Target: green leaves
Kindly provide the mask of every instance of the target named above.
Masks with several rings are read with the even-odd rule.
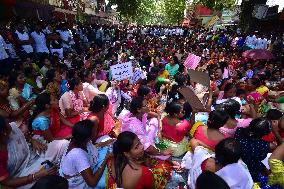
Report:
[[[117,10],[120,14],[121,16],[125,18],[129,21],[133,19],[136,15],[139,8],[141,4],[142,0],[110,0],[109,4],[110,3],[112,5],[117,5]]]
[[[208,7],[209,8],[219,11],[225,10],[225,9],[227,10],[232,8],[236,5],[237,1],[238,0],[193,0],[193,3],[197,4],[201,4]]]
[[[179,24],[182,20],[184,16],[184,11],[186,7],[186,0],[110,0],[110,5],[117,5],[117,10],[124,21],[129,22],[135,22],[139,24],[171,24],[175,25]]]
[[[164,17],[166,22],[166,24],[171,24],[176,25],[180,24],[184,17],[184,13],[186,6],[186,0],[162,0],[163,4],[164,13]]]

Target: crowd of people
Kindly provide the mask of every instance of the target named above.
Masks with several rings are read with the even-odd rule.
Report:
[[[126,26],[78,24],[52,21],[28,22],[23,19],[18,19],[10,22],[2,23],[0,27],[0,188],[41,189],[46,188],[63,189],[109,188],[140,189],[144,188],[195,189],[239,189],[264,188],[279,189],[284,188],[284,105],[284,33],[274,31],[245,33],[236,28],[228,28],[224,30],[213,30],[200,28],[149,26]],[[197,81],[193,82],[184,63],[189,53],[202,57],[195,70],[208,73],[211,85],[207,86]],[[119,81],[114,79],[110,67],[125,62],[131,62],[135,76]],[[245,50],[258,49],[271,52],[274,56],[264,60],[256,58],[252,59],[242,56]],[[180,90],[185,88],[191,90],[205,107],[199,108]]]

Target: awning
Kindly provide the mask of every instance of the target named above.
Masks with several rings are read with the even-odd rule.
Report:
[[[64,9],[60,8],[55,8],[54,11],[63,13],[67,14],[71,14],[76,15],[77,13],[77,12]]]

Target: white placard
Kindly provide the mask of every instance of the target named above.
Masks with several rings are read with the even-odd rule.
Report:
[[[132,77],[133,77],[133,73],[132,62],[125,62],[127,63],[117,64],[110,67],[111,71],[112,79],[115,80],[122,81],[120,80],[129,79]]]
[[[140,79],[144,76],[143,75],[142,70],[138,69],[136,69],[132,78],[133,82],[134,83],[135,83]]]

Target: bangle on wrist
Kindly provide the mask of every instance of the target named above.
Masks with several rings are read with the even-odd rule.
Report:
[[[32,178],[34,182],[36,179],[36,178],[35,174],[32,174]]]
[[[160,149],[158,148],[157,147],[158,155],[161,155],[162,154]]]

